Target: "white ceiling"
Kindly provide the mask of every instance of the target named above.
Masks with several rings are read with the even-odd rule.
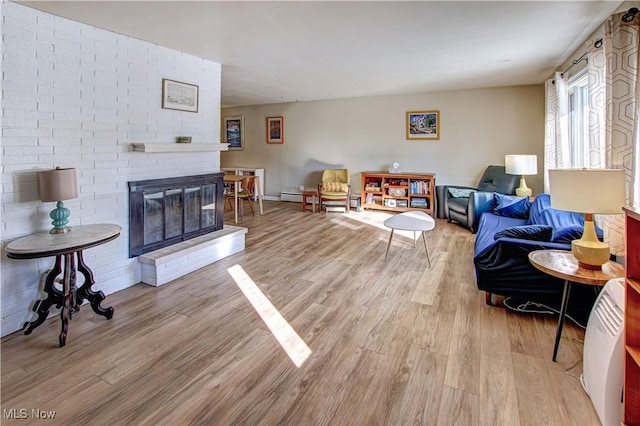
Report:
[[[222,105],[230,106],[355,97],[541,83],[579,47],[586,39],[622,2],[618,1],[379,1],[363,2],[327,1],[257,1],[198,1],[119,1],[21,1],[20,3],[91,25],[134,37],[214,61],[222,64]]]

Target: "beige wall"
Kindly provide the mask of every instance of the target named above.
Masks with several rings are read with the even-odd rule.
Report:
[[[345,167],[350,170],[353,187],[359,193],[360,172],[367,170],[386,170],[392,162],[397,161],[404,172],[435,172],[437,184],[455,184],[474,185],[488,164],[504,164],[504,154],[537,154],[541,171],[544,136],[544,85],[524,86],[346,99],[326,101],[287,103],[222,109],[222,116],[244,115],[245,142],[244,151],[221,152],[221,167],[261,167],[265,169],[265,195],[276,197],[284,190],[294,189],[303,184],[308,186],[317,185],[321,170],[328,167]],[[405,111],[439,109],[441,116],[441,140],[405,140]],[[266,144],[266,116],[285,116],[285,144]],[[542,191],[542,174],[526,178],[535,195]]]

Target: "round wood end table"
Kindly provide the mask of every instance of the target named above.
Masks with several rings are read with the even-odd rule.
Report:
[[[568,304],[572,282],[588,285],[598,286],[603,287],[610,279],[624,277],[624,267],[616,262],[610,261],[603,265],[601,270],[587,269],[579,266],[578,261],[570,251],[558,250],[538,250],[529,253],[528,258],[532,265],[537,269],[547,274],[564,280],[563,293],[552,359],[555,363],[557,355]]]

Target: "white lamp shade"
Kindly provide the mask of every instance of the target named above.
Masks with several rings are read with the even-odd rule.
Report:
[[[76,168],[56,168],[56,169],[39,172],[39,194],[40,200],[45,202],[69,200],[78,197],[76,174]]]
[[[515,175],[533,175],[537,174],[537,155],[505,155],[505,173]]]
[[[552,208],[562,210],[581,213],[606,214],[622,214],[622,207],[625,203],[625,180],[624,171],[619,169],[558,169],[549,171],[549,179],[551,203]]]

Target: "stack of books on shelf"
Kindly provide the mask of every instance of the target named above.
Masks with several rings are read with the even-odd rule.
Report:
[[[413,208],[422,208],[426,209],[428,207],[427,200],[426,198],[412,198],[411,201],[410,206]]]
[[[411,182],[411,193],[414,194],[427,194],[430,192],[429,189],[429,181],[415,180]]]

